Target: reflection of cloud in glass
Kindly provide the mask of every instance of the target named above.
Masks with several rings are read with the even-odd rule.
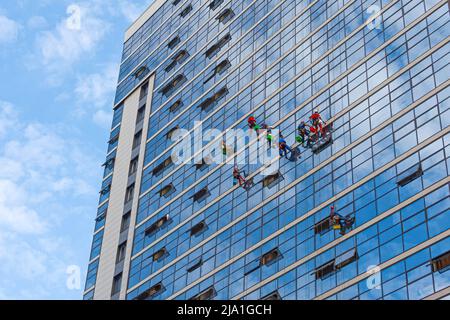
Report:
[[[409,285],[408,288],[409,299],[412,300],[419,300],[433,293],[434,292],[433,287],[432,276],[430,275]]]

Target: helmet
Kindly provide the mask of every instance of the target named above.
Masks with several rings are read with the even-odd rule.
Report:
[[[248,120],[248,122],[255,122],[256,120],[254,116],[250,116]]]
[[[319,113],[319,111],[320,110],[316,109],[312,112],[315,113]]]

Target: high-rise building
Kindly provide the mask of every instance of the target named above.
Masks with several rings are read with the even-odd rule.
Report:
[[[156,0],[126,32],[114,109],[114,115],[86,284],[85,299],[443,299],[450,297],[450,88],[449,4],[447,0],[168,0]],[[260,128],[258,140],[267,135],[263,123],[281,131],[288,145],[299,149],[301,157],[278,156],[278,141],[272,141],[278,167],[271,175],[263,174],[264,164],[239,163],[240,175],[233,176],[233,163],[214,163],[200,149],[224,139],[211,133],[201,146],[193,142],[196,161],[179,164],[173,155],[182,142],[173,138],[181,133],[194,141],[209,128],[227,132],[233,129],[248,129],[251,115]],[[249,149],[229,145],[226,140],[223,157],[229,159]],[[309,120],[316,110],[324,122]],[[297,131],[303,120],[307,131]]]

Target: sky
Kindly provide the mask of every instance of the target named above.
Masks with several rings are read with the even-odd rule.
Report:
[[[87,0],[77,1],[55,0],[23,0],[13,1],[1,0],[0,5],[0,274],[0,299],[81,299],[83,290],[102,175],[101,165],[104,161],[112,116],[112,108],[125,30],[153,0]]]

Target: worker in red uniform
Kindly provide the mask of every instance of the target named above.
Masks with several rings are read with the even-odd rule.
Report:
[[[258,125],[254,116],[250,116],[248,120],[248,124],[250,128],[250,129],[255,130],[258,135],[259,135],[260,126]]]
[[[315,129],[310,131],[318,134],[318,136],[322,136],[323,132],[323,128],[324,122],[318,110],[314,110],[313,114],[310,117],[311,122],[312,124],[312,128]]]
[[[246,181],[244,177],[242,176],[240,171],[238,167],[236,165],[233,170],[233,176],[235,180],[234,184],[240,183],[238,184],[242,187],[243,185],[245,188],[246,184]]]

